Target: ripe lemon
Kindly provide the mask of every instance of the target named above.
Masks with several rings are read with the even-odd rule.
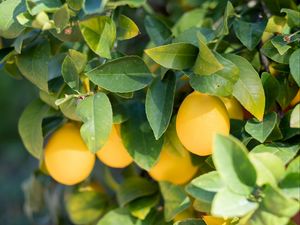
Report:
[[[133,162],[133,160],[124,146],[122,142],[122,140],[120,136],[120,125],[113,125],[112,130],[107,142],[105,144],[100,150],[96,153],[99,159],[105,164],[111,167],[116,168],[123,168],[127,166]]]
[[[244,116],[243,109],[239,102],[234,98],[221,98],[221,99],[225,105],[226,108],[228,112],[229,118],[239,120],[243,120]]]
[[[296,95],[291,102],[290,105],[292,107],[299,103],[300,101],[300,89],[299,89]]]
[[[84,180],[88,177],[92,170],[94,166],[95,160],[95,155],[90,152],[81,137],[79,127],[72,123],[67,123],[57,130],[51,137],[45,149],[45,163],[48,171],[51,176],[57,181],[63,184],[68,185],[73,185],[78,183]]]
[[[202,156],[210,155],[212,152],[213,139],[215,134],[219,133],[224,135],[228,135],[230,130],[230,126],[229,117],[225,106],[221,100],[217,97],[211,96],[197,92],[193,92],[185,98],[180,107],[178,113],[176,122],[176,126],[177,134],[182,144],[190,151],[195,154]]]
[[[203,219],[207,225],[226,225],[226,221],[224,219],[211,216],[204,216]]]

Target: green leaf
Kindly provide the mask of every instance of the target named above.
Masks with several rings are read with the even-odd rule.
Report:
[[[36,45],[36,46],[32,48],[22,52],[22,54],[17,56],[16,61],[16,63],[19,69],[24,76],[31,82],[39,88],[44,91],[48,92],[48,66],[50,59],[51,55],[50,51],[50,47],[49,43],[44,43],[42,44]]]
[[[182,212],[186,209],[190,207],[191,203],[190,199],[184,191],[183,187],[178,186],[170,183],[168,182],[159,182],[160,188],[164,201],[164,212],[165,220],[168,222],[175,218],[176,215]]]
[[[247,196],[242,195],[238,194],[227,188],[224,188],[218,192],[213,200],[211,212],[213,216],[220,217],[228,217],[226,218],[240,217],[245,215],[250,212],[254,211],[258,206],[257,202],[252,202],[247,199]]]
[[[41,12],[47,12],[52,13],[59,9],[61,6],[62,5],[60,0],[26,0],[26,5],[29,13],[34,16],[35,15],[39,14]]]
[[[267,140],[277,140],[282,138],[282,134],[280,133],[279,126],[279,122],[280,118],[278,117],[277,113],[273,112],[268,114],[267,114],[262,122],[260,122],[256,119],[252,119],[247,122],[245,126],[245,129],[247,133],[248,133],[254,138],[260,142],[263,143]]]
[[[255,168],[251,163],[247,155],[248,152],[245,146],[237,139],[231,136],[225,136],[217,134],[215,137],[214,141],[213,156],[212,154],[214,164],[219,174],[223,181],[230,190],[238,194],[246,195],[250,194],[256,183],[257,178]]]
[[[172,43],[174,44],[170,44],[144,50],[147,55],[153,60],[157,63],[167,68],[180,70],[189,68],[193,66],[196,59],[198,53],[198,49],[194,46],[190,44],[186,43]]]
[[[211,171],[213,172],[206,173],[192,180],[191,183],[194,187],[203,189],[204,190],[211,192],[217,192],[224,187],[224,184],[218,172],[216,171]]]
[[[184,219],[186,220],[176,222],[176,223],[173,224],[175,225],[206,225],[206,223],[201,219]]]
[[[292,111],[293,110],[291,110],[287,112],[281,120],[280,124],[280,128],[284,136],[283,140],[287,140],[292,138],[298,135],[300,135],[300,128],[291,128],[290,125],[290,118]]]
[[[265,106],[265,111],[267,112],[272,109],[276,102],[276,98],[278,97],[279,88],[279,84],[277,80],[274,76],[269,73],[263,72],[261,78],[265,94],[266,103]]]
[[[300,64],[299,66],[300,58],[300,49],[299,49],[295,51],[294,51],[289,60],[289,65],[291,73],[294,79],[300,88]]]
[[[290,145],[291,144],[278,143],[274,142],[270,144],[262,144],[255,147],[251,152],[252,153],[262,153],[266,152],[271,153],[277,156],[278,157],[286,164],[294,158],[299,150],[300,150],[300,144]]]
[[[79,74],[77,70],[75,62],[72,59],[68,54],[63,61],[61,73],[63,77],[65,82],[67,83],[69,87],[75,90],[79,90]]]
[[[156,184],[145,179],[140,177],[132,177],[125,179],[123,183],[120,186],[117,191],[117,195],[118,203],[123,207],[127,204],[141,197],[152,195],[158,191],[158,188]]]
[[[88,224],[93,222],[99,218],[104,212],[107,206],[107,197],[105,194],[98,191],[92,190],[80,190],[80,189],[76,191],[67,195],[66,194],[65,203],[67,211],[67,212],[71,220],[74,224]]]
[[[32,155],[38,159],[41,159],[43,155],[43,141],[42,122],[49,110],[49,106],[45,104],[41,101],[40,100],[36,100],[29,104],[22,114],[19,120],[18,127],[19,133],[23,142],[24,145],[31,155]]]
[[[173,25],[172,31],[175,36],[176,36],[184,31],[189,29],[193,27],[200,27],[203,23],[204,18],[206,13],[206,9],[201,8],[197,8],[189,11],[183,14],[174,26]]]
[[[125,40],[130,39],[136,36],[140,33],[138,26],[136,25],[134,21],[133,21],[128,17],[124,15],[120,15],[118,18],[117,29],[117,36],[118,40]]]
[[[12,39],[18,37],[20,34],[24,29],[24,27],[20,25],[16,18],[16,16],[26,11],[25,1],[23,0],[9,0],[5,1],[0,2],[0,36],[7,39]]]
[[[197,58],[193,69],[194,73],[201,75],[210,75],[215,73],[219,71],[224,69],[224,67],[218,60],[213,53],[207,46],[200,38],[198,38],[199,44],[199,53]]]
[[[152,129],[154,133],[155,138],[158,139],[161,137],[166,130],[170,122],[173,110],[174,99],[175,95],[176,81],[176,76],[172,72],[168,72],[161,81],[160,77],[155,78],[150,86],[147,91],[146,101],[145,105],[147,118]]]
[[[155,138],[146,117],[144,106],[140,104],[133,104],[130,109],[130,117],[127,121],[122,124],[121,130],[121,134],[123,141],[123,143],[131,156],[132,156],[135,162],[142,168],[148,170],[155,164],[158,159],[163,143],[163,138],[158,139],[160,140],[155,140]]]
[[[270,40],[266,42],[261,49],[261,52],[266,56],[276,62],[283,64],[289,64],[289,59],[293,51],[292,49],[288,49],[285,53],[286,54],[281,55],[276,48],[272,43],[272,40]]]
[[[296,27],[300,27],[300,13],[298,9],[298,11],[286,8],[282,8],[281,11],[282,12],[286,13],[288,18],[288,24],[291,28]]]
[[[234,21],[233,26],[235,33],[237,37],[242,43],[245,46],[250,50],[252,50],[258,45],[260,41],[267,24],[266,21],[251,23],[238,19]]]
[[[128,207],[132,215],[136,217],[141,220],[145,220],[145,219],[149,214],[151,211],[151,209],[159,203],[160,199],[159,195],[155,194],[155,195],[146,196],[146,197],[139,198],[130,202],[128,205]]]
[[[107,0],[84,0],[83,9],[86,15],[87,14],[91,14],[102,13],[106,3],[109,1]]]
[[[77,104],[77,99],[71,98],[73,99],[71,99],[67,101],[62,104],[59,105],[59,107],[64,116],[72,120],[77,121],[81,121],[81,120],[77,114],[76,112]]]
[[[157,18],[149,15],[148,14],[145,18],[144,22],[145,28],[152,42],[156,45],[163,45],[165,44],[171,39],[172,33],[166,24],[165,24]]]
[[[222,21],[218,27],[216,31],[216,36],[221,37],[219,36],[228,35],[229,33],[228,20],[235,15],[235,11],[233,6],[231,2],[229,1],[227,1],[227,4],[225,9],[224,14]]]
[[[285,76],[281,77],[281,76],[277,78],[279,82],[279,89],[277,99],[276,99],[278,103],[282,109],[286,109],[290,104],[294,97],[296,96],[297,92],[300,89],[296,86],[298,85],[293,85],[291,84],[291,80],[287,77]]]
[[[222,70],[208,76],[205,75],[201,76],[193,74],[189,74],[190,78],[190,84],[192,88],[203,93],[206,93],[214,95],[223,96],[229,96],[232,94],[234,85],[239,78],[239,71],[238,67],[229,60],[225,58],[217,53],[215,53],[215,55],[217,59],[224,67]]]
[[[284,55],[291,47],[290,44],[289,46],[287,40],[286,42],[283,35],[279,35],[271,39],[271,42],[275,48],[276,48],[280,55]]]
[[[94,17],[84,21],[81,21],[79,25],[82,34],[86,42],[91,49],[97,54],[102,57],[111,59],[111,55],[110,51],[113,46],[116,38],[116,29],[114,21],[109,17],[107,16],[97,16],[99,17]]]
[[[67,27],[69,23],[70,15],[69,11],[68,6],[67,4],[64,4],[61,8],[54,13],[53,17],[54,23],[57,29],[58,33],[60,33],[63,29]]]
[[[145,87],[149,84],[152,79],[151,73],[147,67],[142,59],[136,56],[126,56],[108,62],[88,72],[87,75],[93,83],[112,92],[126,93],[139,90]]]
[[[255,153],[251,152],[249,156],[251,161],[255,167],[256,168],[257,176],[257,185],[262,186],[268,183],[274,186],[277,186],[277,183],[284,177],[285,169],[284,164],[280,158],[271,153]]]
[[[131,7],[136,8],[141,6],[145,4],[146,1],[144,0],[116,0],[114,1],[109,1],[106,6],[110,8],[116,8],[118,7],[127,5]]]
[[[67,3],[69,7],[70,8],[74,10],[78,11],[82,8],[84,0],[66,0]]]
[[[240,75],[239,79],[235,84],[233,88],[233,95],[242,105],[242,106],[260,120],[264,119],[263,118],[265,105],[265,96],[263,87],[260,78],[258,74],[250,63],[244,58],[240,56],[230,54],[225,56],[228,59],[234,63],[240,70]]]
[[[114,225],[118,224],[127,225],[134,225],[136,224],[136,220],[131,216],[129,210],[125,208],[118,208],[110,211],[101,218],[97,224],[98,225]]]
[[[298,104],[293,110],[291,115],[290,122],[290,126],[293,128],[300,128],[300,104]]]
[[[112,127],[112,108],[109,100],[107,96],[103,93],[100,92],[92,96],[86,98],[79,103],[77,107],[76,112],[81,119],[85,123],[81,127],[80,132],[83,139],[91,152],[96,153],[106,142],[110,134]]]

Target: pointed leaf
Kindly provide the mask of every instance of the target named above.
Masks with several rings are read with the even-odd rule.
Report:
[[[117,38],[120,40],[125,40],[130,39],[136,36],[140,33],[138,26],[136,25],[134,21],[133,21],[128,17],[124,15],[120,15],[118,18],[117,31]]]
[[[149,84],[152,79],[151,73],[147,67],[142,59],[136,56],[127,56],[125,57],[119,58],[108,62],[88,72],[87,75],[91,81],[100,86],[112,92],[126,93],[139,90],[145,87]]]
[[[162,80],[158,77],[156,77],[150,86],[147,91],[146,101],[145,105],[147,118],[152,129],[154,133],[156,139],[159,139],[166,130],[170,122],[171,116],[172,116],[175,93],[176,79],[175,74],[171,73],[167,73]]]
[[[195,187],[203,189],[207,191],[213,192],[217,192],[224,187],[224,184],[220,176],[217,171],[213,171],[208,173],[207,173],[200,176],[196,178],[191,181],[191,184]]]
[[[298,104],[293,110],[291,115],[290,122],[290,126],[293,128],[300,128],[300,104]]]
[[[190,44],[186,43],[172,43],[174,44],[165,45],[145,50],[145,53],[152,59],[157,63],[167,68],[180,70],[189,68],[193,66],[196,59],[198,53],[198,49],[194,46]]]
[[[265,96],[263,87],[260,78],[258,74],[253,67],[245,58],[235,55],[226,55],[225,57],[233,62],[240,70],[240,75],[239,79],[235,84],[233,88],[233,95],[244,107],[246,109],[261,121],[263,118],[265,106]]]
[[[289,65],[291,73],[294,79],[300,88],[300,62],[299,64],[300,60],[300,49],[299,49],[295,51],[291,56],[289,60]]]
[[[81,119],[85,123],[81,127],[80,132],[83,139],[91,152],[96,153],[106,142],[110,134],[112,127],[112,108],[109,100],[107,96],[103,93],[99,92],[93,96],[88,97],[83,100],[79,103],[77,107],[76,112]]]

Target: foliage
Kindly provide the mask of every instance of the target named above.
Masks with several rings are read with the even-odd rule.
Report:
[[[0,5],[0,61],[6,72],[14,78],[24,77],[40,92],[40,98],[33,101],[24,111],[19,120],[19,132],[22,140],[29,153],[40,161],[40,167],[26,183],[26,208],[33,220],[38,220],[39,209],[48,210],[53,224],[143,225],[192,224],[205,224],[202,218],[203,213],[227,219],[225,224],[270,225],[293,224],[292,219],[299,211],[300,186],[299,182],[300,116],[300,106],[296,96],[300,86],[300,6],[293,0],[232,1],[218,0],[168,0],[162,1],[126,0],[1,0]],[[226,136],[219,134],[215,136],[212,156],[202,157],[192,155],[193,163],[200,169],[196,177],[186,185],[177,185],[166,182],[155,182],[146,174],[158,160],[171,120],[175,118],[179,107],[185,97],[194,90],[218,97],[236,98],[245,112],[245,121],[231,120],[231,135]],[[113,124],[121,124],[120,132],[123,144],[135,163],[117,172],[105,166],[100,179],[107,191],[82,191],[84,186],[96,177],[98,170],[85,182],[73,187],[64,187],[63,193],[60,185],[48,178],[43,162],[44,153],[43,147],[52,133],[68,120],[81,124],[81,136],[90,151],[95,154],[108,140]],[[192,207],[196,213],[180,221],[175,221],[177,215]],[[64,199],[65,210],[57,210],[61,207],[58,199]],[[38,189],[39,200],[32,194]],[[48,196],[56,195],[56,202]]]

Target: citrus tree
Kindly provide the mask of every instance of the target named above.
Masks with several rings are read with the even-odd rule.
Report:
[[[298,154],[300,147],[300,30],[300,6],[293,0],[260,1],[190,0],[149,1],[139,0],[1,0],[0,5],[0,62],[6,72],[16,79],[25,78],[39,91],[39,97],[27,106],[19,120],[19,134],[28,152],[39,161],[40,166],[23,185],[25,196],[25,211],[34,224],[48,224],[119,225],[218,225],[222,224],[257,225],[296,225],[296,215],[299,211],[300,161]]]

